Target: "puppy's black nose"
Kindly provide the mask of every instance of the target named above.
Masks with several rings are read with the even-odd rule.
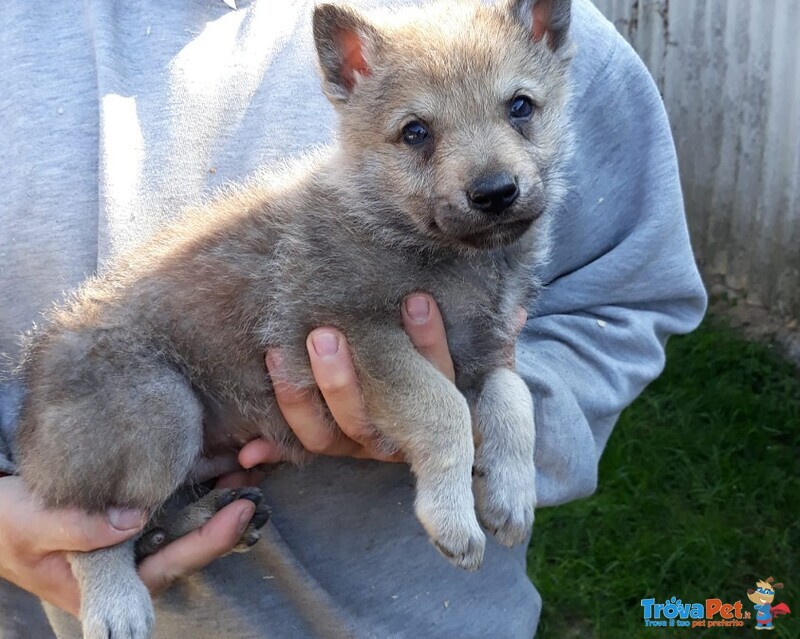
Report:
[[[495,174],[484,176],[475,180],[467,192],[470,204],[475,209],[492,213],[500,213],[513,204],[519,195],[519,191],[516,179],[506,172],[501,172]]]

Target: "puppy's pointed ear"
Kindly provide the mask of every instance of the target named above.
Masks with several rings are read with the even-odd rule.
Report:
[[[313,31],[317,53],[324,81],[325,93],[334,104],[346,102],[355,88],[363,78],[372,74],[374,61],[380,46],[380,37],[376,29],[371,25],[355,10],[346,6],[334,4],[322,4],[315,8],[313,19]]]
[[[550,48],[555,52],[567,42],[567,37],[571,16],[571,0],[510,0],[511,10],[516,19],[530,32],[533,40],[538,41],[545,39]]]

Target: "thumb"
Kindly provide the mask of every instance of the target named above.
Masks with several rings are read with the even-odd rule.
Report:
[[[112,509],[103,515],[91,515],[76,508],[46,509],[27,488],[19,477],[5,477],[0,492],[0,512],[15,513],[9,520],[19,540],[26,540],[37,552],[44,553],[56,551],[77,551],[84,552],[121,543],[139,532],[148,520],[147,514],[140,510]]]
[[[67,509],[40,512],[35,519],[33,530],[48,530],[37,543],[46,549],[84,552],[118,544],[139,533],[148,520],[147,514],[141,510],[113,508],[104,515],[89,515],[77,509]]]

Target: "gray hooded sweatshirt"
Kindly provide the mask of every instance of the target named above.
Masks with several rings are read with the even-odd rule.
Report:
[[[6,2],[0,8],[0,168],[0,351],[17,356],[17,334],[29,327],[43,308],[101,268],[108,257],[145,239],[162,222],[229,181],[248,177],[260,167],[330,140],[334,114],[319,89],[310,27],[311,1],[238,0],[236,11],[221,0],[141,0],[123,3],[85,0],[78,2]],[[574,0],[572,32],[578,51],[573,63],[576,152],[570,166],[571,191],[556,219],[553,258],[543,275],[547,286],[518,341],[518,370],[529,385],[535,408],[539,505],[551,506],[591,494],[596,487],[598,459],[620,412],[662,371],[666,337],[694,329],[704,312],[705,296],[690,249],[670,129],[657,90],[637,56],[588,0]],[[483,567],[477,574],[460,571],[438,556],[413,514],[413,479],[405,466],[344,459],[321,459],[302,469],[277,465],[262,485],[274,514],[269,534],[251,553],[223,558],[156,597],[157,638],[186,636],[195,639],[340,636],[363,637],[493,637],[528,639],[535,633],[541,601],[526,573],[524,546],[508,550],[489,540]],[[47,608],[52,632],[38,602],[0,581],[0,635],[6,639],[79,636],[76,621],[64,613]],[[0,381],[0,470],[13,470],[12,444],[19,388]]]

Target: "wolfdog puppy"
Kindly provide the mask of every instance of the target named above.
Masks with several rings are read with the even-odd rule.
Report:
[[[32,331],[20,368],[25,390],[18,441],[20,474],[31,489],[48,507],[75,506],[97,513],[112,506],[156,510],[187,480],[202,457],[237,449],[256,436],[272,439],[298,462],[306,454],[281,416],[263,360],[268,346],[283,347],[288,380],[303,382],[323,408],[305,352],[307,334],[317,326],[336,326],[346,334],[369,417],[387,446],[403,451],[418,482],[415,512],[436,547],[458,567],[478,569],[486,542],[479,521],[506,546],[525,541],[533,521],[535,501],[533,408],[527,386],[507,365],[516,309],[537,293],[536,267],[547,257],[549,219],[564,193],[562,165],[570,141],[567,121],[570,0],[501,0],[492,5],[469,0],[366,17],[351,7],[329,4],[316,7],[312,26],[326,94],[337,110],[340,125],[337,143],[288,169],[269,172],[188,213],[145,244],[118,258],[105,275],[92,279]],[[81,589],[83,633],[89,638],[148,638],[153,624],[152,602],[135,569],[133,543],[69,557]],[[400,325],[400,304],[413,291],[429,291],[441,306],[456,372],[454,385],[416,351]]]

